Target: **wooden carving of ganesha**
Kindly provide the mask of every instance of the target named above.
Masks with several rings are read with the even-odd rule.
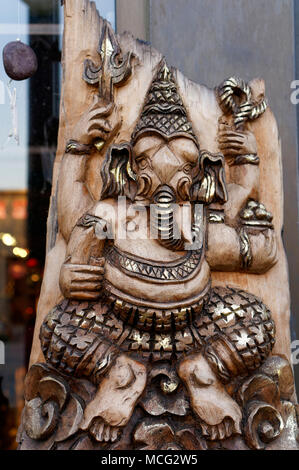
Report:
[[[49,239],[54,238],[50,244],[35,340],[40,346],[25,380],[25,406],[19,434],[20,449],[251,449],[297,447],[293,377],[287,354],[273,354],[276,318],[266,300],[248,288],[250,275],[256,282],[277,266],[281,257],[280,234],[275,229],[275,219],[262,200],[260,170],[265,149],[261,143],[268,122],[259,123],[268,112],[262,80],[253,80],[250,85],[237,77],[228,78],[215,90],[197,88],[149,47],[125,36],[120,45],[109,24],[98,17],[100,67],[89,59],[85,61],[82,84],[90,94],[90,103],[72,128],[61,160],[49,220]],[[71,21],[82,21],[76,9],[79,0],[72,0],[65,6],[75,11]],[[95,8],[88,2],[82,3],[96,15]],[[218,284],[213,272],[223,273]]]

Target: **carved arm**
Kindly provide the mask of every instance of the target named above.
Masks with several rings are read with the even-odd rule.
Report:
[[[228,125],[224,118],[220,118],[218,136],[219,147],[225,158],[227,165],[227,190],[228,196],[227,201],[222,207],[210,205],[210,223],[208,229],[208,241],[207,258],[212,270],[224,271],[244,271],[254,273],[264,273],[274,265],[277,259],[277,250],[276,237],[272,224],[272,215],[268,212],[263,204],[259,203],[259,160],[256,139],[247,122],[246,129],[238,129],[233,125]],[[213,209],[217,209],[218,217],[211,217]]]
[[[228,166],[227,177],[227,182],[228,200],[224,207],[227,224],[234,225],[238,215],[249,199],[259,200],[259,160],[255,135],[248,129],[245,131],[236,130],[231,126],[219,122],[218,141],[219,147],[224,156]]]
[[[86,181],[87,162],[96,154],[97,159],[113,138],[121,125],[121,120],[117,106],[113,102],[106,103],[96,94],[95,94],[91,105],[82,116],[72,131],[72,138],[67,142],[64,156],[62,160],[58,185],[58,222],[60,230],[64,238],[68,240],[72,229],[79,215],[84,214],[93,201],[93,195]],[[70,201],[70,194],[73,194]]]
[[[65,298],[91,300],[96,300],[100,297],[102,284],[104,277],[104,268],[105,260],[102,256],[105,243],[105,233],[106,221],[99,217],[92,215],[94,211],[92,210],[79,219],[71,234],[67,249],[65,261],[61,268],[59,281],[61,290]]]
[[[231,226],[224,222],[216,223],[209,223],[208,230],[208,237],[207,260],[212,270],[225,271],[243,271],[260,274],[265,272],[271,268],[277,261],[277,246],[276,235],[272,225],[272,217],[262,204],[250,200],[246,206],[239,214],[235,222],[235,226]]]

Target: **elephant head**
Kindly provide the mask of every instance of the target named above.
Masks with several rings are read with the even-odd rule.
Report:
[[[102,198],[109,197],[126,196],[133,200],[144,201],[151,206],[151,216],[152,228],[155,232],[160,243],[167,248],[173,250],[183,250],[185,242],[182,229],[178,229],[176,221],[176,205],[188,204],[191,212],[191,203],[198,203],[225,202],[226,196],[223,155],[219,154],[214,155],[206,151],[200,151],[198,140],[192,129],[192,125],[188,118],[186,109],[179,94],[173,71],[169,69],[163,60],[147,94],[143,109],[129,143],[110,147],[102,171],[103,187]],[[189,220],[195,223],[193,214]]]

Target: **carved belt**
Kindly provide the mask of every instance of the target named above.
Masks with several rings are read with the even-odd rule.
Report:
[[[161,264],[153,262],[149,263],[139,258],[129,256],[114,246],[109,248],[105,254],[107,261],[112,265],[123,271],[128,275],[135,277],[151,279],[155,282],[167,283],[174,282],[185,281],[194,274],[200,263],[202,255],[202,250],[192,251],[191,250],[184,256],[173,262]]]
[[[210,285],[209,281],[204,289],[195,296],[191,298],[178,302],[164,304],[160,304],[153,302],[149,302],[141,299],[137,299],[126,294],[125,299],[123,293],[106,281],[104,287],[106,298],[110,300],[114,313],[127,324],[144,331],[160,331],[181,330],[192,323],[195,318],[199,316],[205,303],[209,299]]]
[[[133,325],[141,330],[157,330],[168,331],[172,329],[180,330],[188,325],[201,311],[205,300],[210,288],[210,283],[200,292],[195,296],[180,302],[166,303],[149,302],[145,300],[135,298],[123,293],[106,281],[104,285],[105,293],[112,303],[115,314],[128,324]],[[148,280],[152,282],[165,284],[170,283],[184,282],[194,276],[200,268],[202,256],[202,250],[193,251],[189,251],[181,258],[172,262],[161,264],[153,262],[147,263],[145,259],[130,256],[113,246],[108,248],[105,253],[106,260],[112,265],[116,267],[127,275]]]

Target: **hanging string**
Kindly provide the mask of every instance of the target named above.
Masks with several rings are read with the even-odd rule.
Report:
[[[11,128],[9,132],[7,140],[4,145],[4,146],[12,139],[20,146],[19,136],[18,121],[17,98],[17,88],[12,86],[13,80],[10,79],[7,85],[7,91],[9,99],[10,108],[11,116]],[[21,25],[20,21],[21,17],[20,5],[20,0],[17,0],[17,41],[20,41],[21,31]]]
[[[10,80],[7,88],[9,96],[11,113],[12,121],[12,127],[8,137],[14,139],[18,145],[20,144],[19,139],[18,119],[17,100],[17,91],[15,86],[11,91],[10,86],[13,80]],[[17,41],[21,41],[20,37],[21,35],[21,4],[20,0],[17,0],[17,12],[18,28],[17,35],[18,33]]]
[[[18,34],[17,41],[20,41],[21,31],[20,15],[20,0],[18,0],[17,8],[18,14]]]
[[[10,91],[9,85],[10,85],[12,81],[10,81],[7,88],[9,96],[11,113],[12,121],[12,126],[11,130],[9,134],[9,138],[11,138],[15,140],[17,144],[18,146],[19,144],[19,136],[18,121],[17,100],[17,91],[15,87],[11,90]]]
[[[0,146],[0,150],[3,150],[9,142],[13,139],[17,144],[18,145],[20,145],[19,138],[18,119],[17,102],[16,104],[17,98],[17,91],[15,87],[12,88],[12,80],[9,80],[8,84],[6,86],[7,93],[9,98],[10,111],[11,117],[11,128],[8,134],[8,136],[5,142]]]
[[[18,146],[20,144],[19,139],[18,119],[17,100],[17,91],[15,86],[12,91],[9,93],[12,122],[12,128],[9,137],[13,138],[16,142]],[[20,41],[21,31],[21,4],[20,0],[18,0],[17,6],[18,22],[18,34],[17,41]]]

